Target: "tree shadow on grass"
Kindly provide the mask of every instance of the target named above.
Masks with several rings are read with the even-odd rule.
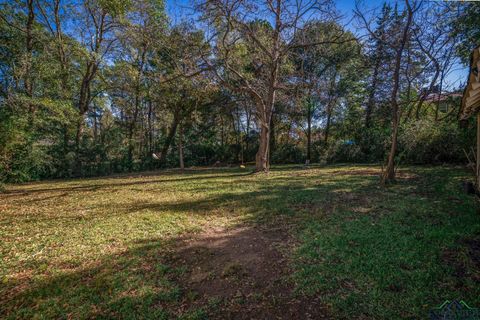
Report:
[[[255,185],[254,190],[236,190],[214,194],[207,194],[202,198],[179,202],[156,202],[148,201],[127,206],[118,212],[108,215],[123,215],[146,211],[162,213],[172,211],[195,218],[198,214],[216,219],[223,215],[242,217],[235,228],[207,230],[194,236],[177,235],[167,239],[148,238],[135,240],[124,249],[90,262],[82,261],[82,267],[51,266],[27,279],[9,278],[0,294],[0,300],[5,301],[0,308],[0,316],[12,318],[31,318],[35,316],[49,318],[138,318],[169,319],[180,316],[201,318],[207,315],[219,319],[231,318],[248,319],[253,317],[266,318],[307,318],[308,313],[315,318],[328,317],[331,311],[325,305],[321,295],[306,297],[296,294],[290,277],[292,273],[291,254],[291,225],[298,229],[302,224],[315,222],[322,226],[323,219],[342,220],[340,224],[358,232],[363,230],[353,228],[348,219],[362,219],[365,230],[374,221],[365,220],[364,216],[390,213],[383,203],[380,211],[375,208],[385,198],[411,192],[409,181],[401,182],[392,190],[379,190],[376,177],[355,174],[332,177],[318,174],[306,182],[303,176],[275,176],[264,181],[248,181]],[[336,260],[337,252],[330,252],[331,256],[322,256],[318,251],[322,243],[308,239],[307,251],[301,260],[309,286],[315,287],[318,274],[327,270],[326,263],[338,264],[340,269],[331,269],[333,277],[350,268],[347,252],[344,260]],[[318,228],[310,231],[312,235],[328,240],[322,232],[330,230]],[[279,228],[269,232],[258,228],[266,222]],[[332,225],[330,239],[337,240],[336,225]],[[371,235],[365,247],[376,244],[378,239]],[[215,182],[218,188],[227,187],[230,182]],[[203,191],[200,185],[188,187],[193,191]],[[349,285],[341,293],[347,290],[360,290]],[[408,238],[415,244],[415,236]]]
[[[50,267],[43,273],[32,278],[26,283],[12,279],[7,282],[3,290],[2,305],[0,309],[0,317],[15,319],[21,318],[28,319],[36,317],[41,318],[73,318],[77,319],[98,318],[128,318],[169,319],[179,301],[181,294],[180,288],[169,278],[178,270],[170,269],[164,263],[163,259],[168,242],[161,240],[149,240],[148,242],[133,246],[125,251],[105,256],[97,261],[90,261],[77,268],[70,269],[59,266]]]
[[[81,266],[48,265],[48,261],[38,261],[43,267],[37,264],[34,274],[25,278],[11,277],[6,281],[1,294],[2,305],[0,315],[10,318],[30,318],[37,316],[48,318],[137,318],[168,319],[182,315],[201,316],[205,311],[215,317],[248,318],[256,314],[274,315],[282,318],[290,318],[302,312],[317,313],[319,317],[327,312],[324,307],[310,299],[298,298],[293,291],[293,284],[288,283],[289,263],[274,245],[284,243],[289,231],[276,228],[277,236],[268,236],[256,229],[254,222],[274,219],[277,224],[285,216],[296,214],[295,205],[312,202],[320,208],[325,201],[335,201],[336,197],[342,197],[342,190],[347,186],[353,192],[365,185],[365,181],[355,176],[344,184],[326,181],[315,186],[306,186],[301,177],[276,177],[267,183],[258,180],[256,191],[243,191],[214,194],[201,199],[171,203],[141,203],[126,207],[124,211],[116,214],[130,214],[146,210],[159,212],[172,211],[190,215],[208,215],[213,219],[221,215],[249,214],[249,218],[239,222],[235,232],[222,231],[218,234],[211,234],[188,246],[179,246],[185,239],[180,236],[173,237],[167,240],[149,238],[130,244],[127,249],[104,256],[95,261],[81,262]],[[210,269],[210,275],[204,279],[198,276],[198,267]],[[205,260],[204,250],[214,253]],[[218,309],[219,303],[221,312],[217,314],[211,310]],[[214,248],[209,246],[209,241],[216,243]]]
[[[35,193],[62,192],[81,192],[96,191],[109,188],[118,187],[126,187],[138,185],[142,185],[164,183],[179,183],[191,181],[198,181],[222,178],[244,177],[252,174],[252,172],[248,172],[232,173],[226,170],[220,173],[228,173],[223,175],[214,174],[205,176],[201,175],[211,171],[194,171],[184,172],[185,175],[194,175],[190,177],[171,179],[155,179],[137,180],[140,178],[146,177],[141,175],[131,177],[127,176],[119,178],[112,178],[106,177],[105,179],[112,180],[124,178],[122,179],[134,178],[134,181],[124,181],[112,183],[103,183],[93,184],[88,182],[93,182],[100,179],[90,179],[86,182],[81,180],[74,180],[70,183],[87,183],[84,185],[74,185],[66,187],[50,188],[38,188],[34,185],[28,189],[8,190],[2,195],[5,197],[20,195],[25,195]],[[173,174],[158,173],[161,176],[169,176]],[[147,177],[152,177],[154,174],[146,176]],[[182,174],[182,172],[177,172],[176,174]],[[48,182],[42,182],[43,184]]]
[[[212,319],[240,319],[263,318],[290,319],[294,318],[317,319],[324,318],[328,313],[327,308],[315,299],[295,294],[289,275],[291,271],[288,259],[289,243],[286,234],[279,232],[264,232],[251,225],[244,225],[233,229],[217,229],[193,236],[178,236],[168,240],[156,239],[145,239],[135,242],[126,250],[104,256],[98,260],[85,263],[82,267],[61,269],[57,266],[50,267],[43,273],[32,278],[27,282],[10,278],[0,293],[1,300],[0,317],[10,319],[52,318],[99,319],[171,319],[176,318],[203,319],[207,316]]]

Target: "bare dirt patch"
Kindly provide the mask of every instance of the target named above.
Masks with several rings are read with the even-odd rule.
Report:
[[[277,230],[264,231],[253,227],[241,227],[233,229],[211,228],[189,239],[182,240],[176,252],[171,258],[173,263],[178,267],[186,267],[187,271],[181,276],[180,282],[190,297],[195,297],[184,303],[189,304],[184,307],[203,307],[208,305],[209,318],[216,319],[319,319],[327,317],[327,309],[315,297],[309,298],[295,294],[289,275],[291,275],[287,253],[291,250],[293,245],[285,231]]]

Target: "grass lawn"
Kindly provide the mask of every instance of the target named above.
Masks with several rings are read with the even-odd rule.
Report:
[[[251,175],[247,169],[221,169],[154,172],[128,176],[9,185],[6,193],[0,195],[0,318],[12,319],[91,318],[114,319],[152,319],[303,318],[354,318],[369,319],[426,318],[430,309],[449,299],[462,299],[472,306],[480,307],[480,225],[475,198],[463,193],[459,183],[469,175],[465,170],[451,167],[408,167],[400,170],[398,182],[386,188],[379,188],[379,168],[368,166],[336,166],[304,168],[278,165],[267,175]]]

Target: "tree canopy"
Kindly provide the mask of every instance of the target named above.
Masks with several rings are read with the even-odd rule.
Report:
[[[205,0],[193,3],[197,13],[188,19],[171,19],[162,0],[51,0],[17,0],[0,2],[0,180],[5,181],[23,181],[47,178],[102,175],[110,173],[172,167],[255,164],[255,171],[268,172],[271,163],[345,162],[350,161],[385,164],[384,183],[395,179],[395,165],[404,162],[465,162],[463,149],[469,150],[469,139],[474,135],[473,124],[458,126],[459,93],[465,84],[452,81],[456,69],[468,64],[470,51],[478,45],[480,6],[475,3],[386,2],[373,11],[360,8],[351,13],[352,20],[346,23],[332,1],[250,1]]]

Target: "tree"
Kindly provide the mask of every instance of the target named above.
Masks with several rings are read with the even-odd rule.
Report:
[[[233,2],[221,0],[203,2],[200,7],[206,20],[216,31],[213,37],[216,44],[214,53],[215,57],[214,61],[206,60],[211,67],[217,79],[234,91],[249,95],[255,104],[257,124],[260,130],[258,150],[256,156],[256,172],[269,172],[269,158],[270,126],[278,93],[284,86],[288,54],[294,49],[318,45],[330,42],[337,42],[342,34],[332,34],[330,39],[318,42],[310,41],[306,43],[296,43],[292,41],[296,32],[315,12],[320,16],[327,16],[326,12],[331,8],[329,1],[293,2],[294,1],[269,0],[258,2],[245,0]]]
[[[473,49],[480,44],[480,3],[471,1],[461,5],[454,6],[454,9],[460,13],[457,16],[450,19],[454,27],[451,33],[453,37],[457,39],[455,47],[464,64],[468,65],[470,61],[470,56]]]
[[[91,85],[97,76],[100,66],[111,51],[116,40],[114,33],[119,25],[119,20],[127,11],[129,3],[124,1],[116,0],[103,1],[99,0],[84,0],[80,9],[80,17],[83,27],[79,30],[84,51],[83,71],[82,72],[77,104],[79,113],[76,136],[76,147],[78,152],[84,126],[85,116],[89,110],[90,104],[93,97]]]
[[[166,45],[158,51],[158,55],[153,63],[158,74],[154,82],[161,91],[156,94],[163,97],[162,102],[166,107],[166,111],[172,115],[171,124],[158,157],[161,163],[165,163],[168,151],[175,137],[178,127],[187,116],[196,108],[203,97],[207,96],[212,87],[209,87],[209,79],[202,76],[203,70],[203,64],[201,58],[209,49],[209,45],[205,41],[203,33],[197,30],[187,23],[183,23],[174,27],[165,39]],[[168,94],[164,93],[166,90]]]
[[[306,120],[306,125],[301,125],[304,129],[307,140],[306,164],[311,162],[312,128],[314,119],[318,118],[321,105],[326,115],[326,124],[324,138],[325,145],[327,146],[333,110],[336,103],[342,93],[338,85],[343,76],[354,77],[347,67],[352,60],[357,60],[360,54],[359,45],[355,42],[353,34],[344,30],[341,26],[333,22],[323,23],[319,21],[312,21],[304,26],[296,35],[292,42],[302,44],[311,41],[322,44],[311,46],[300,46],[291,52],[292,58],[296,66],[296,75],[292,80],[296,86],[295,95],[303,97],[294,101],[299,101],[301,118]],[[341,34],[337,42],[328,41],[331,34]]]

